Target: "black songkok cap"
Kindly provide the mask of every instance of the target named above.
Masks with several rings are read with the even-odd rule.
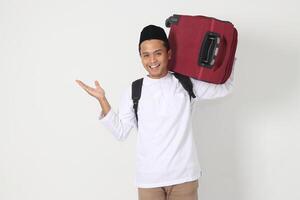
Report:
[[[142,31],[141,32],[140,36],[139,45],[139,47],[141,43],[146,40],[154,39],[158,39],[164,41],[166,44],[168,49],[169,42],[168,44],[168,39],[164,30],[164,29],[158,26],[153,25],[149,25],[145,27],[144,27]]]

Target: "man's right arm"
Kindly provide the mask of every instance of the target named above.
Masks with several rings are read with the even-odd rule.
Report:
[[[115,137],[119,140],[125,140],[129,134],[129,133],[133,126],[137,127],[134,113],[133,108],[133,103],[131,99],[131,87],[128,88],[122,97],[118,113],[116,113],[112,110],[110,105],[105,96],[105,91],[100,85],[98,81],[95,81],[95,88],[89,86],[85,84],[80,80],[76,80],[77,83],[89,94],[97,99],[100,104],[102,111],[100,115],[99,119],[107,129],[109,129]]]
[[[128,136],[130,132],[133,127],[137,128],[137,124],[133,108],[133,102],[131,98],[131,87],[129,87],[123,94],[120,101],[118,109],[118,112],[116,112],[109,106],[110,105],[105,103],[105,99],[102,99],[100,102],[102,108],[102,112],[100,116],[99,117],[100,122],[114,135],[116,139],[121,141],[125,140]]]
[[[101,109],[102,109],[101,116],[103,116],[103,117],[107,115],[107,114],[111,109],[111,107],[105,96],[104,96],[100,98],[97,98],[99,103],[100,103]]]

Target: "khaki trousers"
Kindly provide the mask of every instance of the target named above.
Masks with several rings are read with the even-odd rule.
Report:
[[[198,200],[198,195],[197,191],[198,187],[198,180],[194,180],[196,181],[192,181],[174,185],[162,187],[150,188],[138,188],[138,199],[141,200]]]

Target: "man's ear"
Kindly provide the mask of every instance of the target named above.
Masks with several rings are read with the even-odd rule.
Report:
[[[172,52],[170,48],[168,51],[168,59],[170,60],[172,56]]]

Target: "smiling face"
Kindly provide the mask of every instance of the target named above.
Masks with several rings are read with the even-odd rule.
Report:
[[[142,63],[144,67],[148,72],[149,74],[148,76],[151,78],[158,79],[164,77],[168,72],[168,62],[171,57],[171,50],[167,50],[162,40],[154,39],[150,39],[152,40],[146,40],[141,43],[140,48],[140,55]]]

